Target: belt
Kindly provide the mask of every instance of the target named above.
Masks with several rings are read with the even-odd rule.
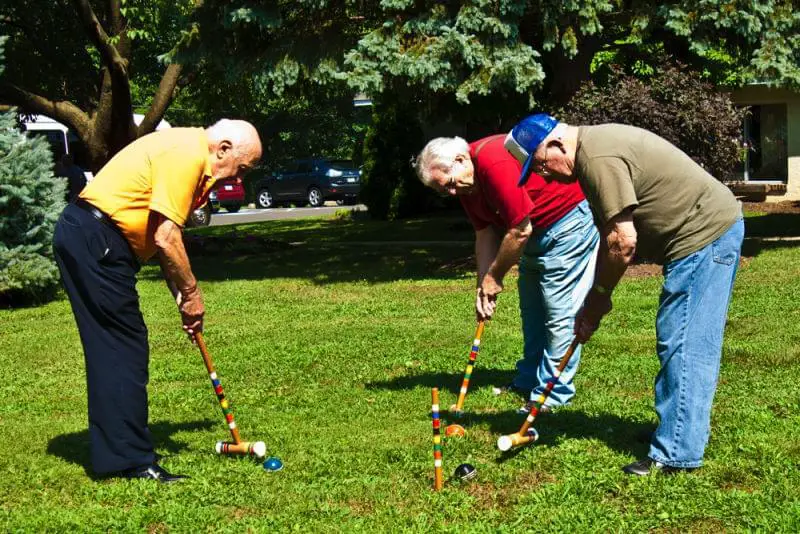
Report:
[[[112,229],[128,243],[127,239],[119,228],[109,216],[99,209],[87,201],[79,197],[73,201],[73,204],[88,213],[100,222]]]

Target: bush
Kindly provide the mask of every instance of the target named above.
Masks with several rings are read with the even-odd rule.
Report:
[[[729,96],[702,79],[698,72],[689,71],[680,63],[663,58],[661,66],[649,77],[642,79],[613,70],[605,83],[591,82],[585,83],[558,115],[559,119],[571,124],[586,125],[614,122],[636,126],[652,131],[680,148],[718,179],[727,179],[734,171],[741,154],[742,121],[745,111],[735,107]]]
[[[64,205],[65,191],[65,181],[52,175],[53,161],[49,146],[43,138],[28,138],[16,128],[16,115],[13,110],[0,115],[0,303],[17,303],[38,302],[51,297],[58,285],[59,275],[52,253],[52,241],[54,225]]]

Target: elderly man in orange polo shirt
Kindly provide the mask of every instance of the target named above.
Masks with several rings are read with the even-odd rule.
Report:
[[[182,228],[192,210],[204,203],[218,179],[240,178],[261,159],[261,143],[255,127],[244,121],[224,119],[207,128],[173,128],[146,135],[129,145],[112,158],[74,202],[68,205],[57,222],[54,237],[54,252],[83,343],[87,375],[88,409],[92,468],[98,474],[172,482],[186,477],[171,474],[157,464],[148,424],[148,340],[135,285],[139,264],[157,254],[163,273],[181,314],[183,327],[189,336],[203,329],[204,303],[182,242]]]

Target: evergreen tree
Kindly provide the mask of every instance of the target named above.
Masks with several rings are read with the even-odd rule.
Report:
[[[410,161],[424,147],[424,140],[420,126],[415,120],[414,105],[396,93],[382,95],[375,103],[373,119],[364,143],[364,173],[360,199],[369,206],[370,215],[374,218],[381,219],[402,218],[426,212],[435,196],[416,177]]]
[[[52,175],[53,161],[49,146],[44,138],[28,138],[17,128],[16,111],[0,114],[0,301],[7,304],[40,301],[52,295],[59,281],[59,273],[53,257],[51,244],[55,222],[64,206],[65,181]],[[0,74],[2,74],[4,38],[0,38]]]

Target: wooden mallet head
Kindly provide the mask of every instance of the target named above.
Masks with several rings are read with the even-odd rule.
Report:
[[[217,454],[224,455],[239,455],[254,456],[258,458],[264,458],[266,455],[266,446],[264,441],[232,443],[233,442],[218,441],[215,448]]]
[[[510,450],[511,448],[535,442],[540,437],[534,428],[529,428],[527,432],[523,435],[518,432],[500,437],[497,442],[497,446],[499,450],[504,452]]]

